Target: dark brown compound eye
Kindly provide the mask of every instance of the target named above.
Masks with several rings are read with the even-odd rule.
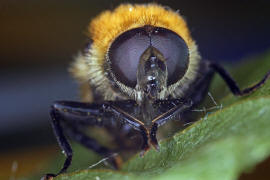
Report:
[[[185,73],[187,69],[188,65],[188,57],[189,55],[188,48],[184,40],[174,32],[167,29],[163,28],[154,27],[150,32],[144,27],[136,28],[125,32],[115,39],[110,48],[108,53],[108,57],[110,62],[111,69],[117,80],[129,87],[135,87],[137,83],[137,69],[140,58],[144,51],[151,45],[160,51],[163,55],[166,61],[166,65],[168,70],[168,85],[172,84],[178,81]]]
[[[187,70],[189,63],[189,50],[186,43],[185,42],[181,37],[174,32],[170,30],[163,28],[155,28],[151,36],[151,42],[152,46],[159,50],[163,55],[166,61],[166,65],[168,70],[168,85],[174,84],[175,83],[183,77]]]
[[[124,84],[130,87],[135,87],[137,83],[137,79],[136,76],[138,64],[141,56],[145,50],[149,47],[150,43],[150,39],[147,34],[143,28],[137,28],[128,31],[120,35],[112,44],[109,50],[109,57],[111,65],[111,68],[117,79],[118,80]]]

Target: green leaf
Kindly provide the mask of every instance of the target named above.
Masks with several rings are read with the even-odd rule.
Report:
[[[71,173],[63,174],[54,179],[59,180],[67,179],[72,180],[83,180],[94,179],[99,180],[110,179],[148,179],[146,180],[155,179],[205,179],[209,180],[224,179],[224,180],[237,179],[240,174],[249,170],[257,164],[270,156],[270,143],[269,139],[270,135],[270,81],[251,95],[244,97],[234,97],[231,95],[224,95],[225,86],[223,81],[219,78],[215,78],[215,82],[211,87],[210,91],[214,98],[221,98],[218,102],[223,104],[223,108],[202,118],[181,132],[176,133],[173,137],[160,141],[160,152],[151,150],[142,158],[136,154],[132,159],[125,163],[121,171],[103,170],[82,170]],[[232,69],[232,73],[241,87],[245,87],[261,79],[266,72],[270,69],[270,52],[258,58],[254,61],[246,62],[239,67]],[[229,91],[225,90],[228,94]]]

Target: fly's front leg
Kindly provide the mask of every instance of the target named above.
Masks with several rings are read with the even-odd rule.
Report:
[[[102,104],[93,104],[76,102],[66,101],[61,101],[55,103],[52,107],[51,113],[52,123],[53,129],[59,144],[64,153],[67,157],[63,166],[61,170],[56,174],[47,174],[43,179],[51,179],[56,176],[66,171],[71,164],[72,156],[72,149],[65,136],[62,129],[61,123],[65,123],[69,129],[69,133],[76,141],[102,155],[108,155],[112,154],[111,151],[106,148],[99,145],[96,141],[79,131],[78,125],[103,126],[105,125],[108,126],[112,125],[112,121],[120,121],[124,123],[129,124],[132,128],[141,132],[143,139],[143,150],[149,149],[148,140],[148,132],[144,126],[144,124],[124,111],[120,108],[116,107],[115,104],[124,104],[127,106],[133,106],[134,103],[129,101],[115,102],[105,102]],[[116,158],[112,164],[117,168],[119,162]],[[118,118],[112,118],[113,116]]]
[[[122,159],[113,151],[108,148],[101,145],[94,139],[88,136],[77,127],[79,125],[72,122],[67,130],[67,132],[68,136],[72,138],[72,139],[80,144],[102,156],[106,157],[107,160],[106,161],[115,169],[119,169],[122,163]]]
[[[46,174],[43,178],[42,176],[42,180],[50,180],[62,173],[65,172],[70,165],[72,160],[72,149],[63,132],[63,130],[60,124],[61,119],[62,121],[61,117],[58,112],[53,109],[52,109],[50,114],[51,116],[51,122],[57,141],[66,157],[66,159],[62,168],[57,174]]]
[[[162,104],[163,107],[167,105],[168,107],[175,106],[173,107],[164,113],[152,120],[152,125],[150,133],[150,143],[154,146],[156,150],[159,150],[159,147],[158,142],[156,138],[156,135],[158,128],[159,127],[166,123],[168,121],[172,119],[178,115],[189,109],[192,105],[192,101],[184,103],[179,100],[175,99],[171,99],[173,100],[166,100],[157,102],[161,104]]]
[[[70,135],[77,141],[88,148],[102,155],[112,154],[110,150],[104,147],[99,145],[94,139],[92,139],[81,132],[75,127],[79,125],[96,125],[100,126],[105,124],[110,123],[108,119],[103,117],[105,117],[109,115],[103,111],[103,106],[98,104],[92,104],[75,102],[63,101],[60,102],[56,102],[52,107],[50,115],[51,115],[51,121],[52,127],[56,137],[57,141],[66,157],[66,159],[62,168],[58,173],[54,174],[48,174],[43,177],[43,179],[51,179],[56,176],[66,171],[70,165],[72,160],[72,149],[64,133],[65,129],[64,130],[60,123],[65,123],[67,128]],[[113,161],[113,165],[117,166],[116,161]]]
[[[242,90],[240,90],[239,86],[237,84],[227,71],[221,66],[218,64],[214,63],[210,63],[210,67],[215,71],[222,77],[229,87],[231,91],[234,95],[241,96],[249,94],[255,90],[263,85],[270,77],[270,72],[269,70],[266,74],[259,82],[252,86]]]

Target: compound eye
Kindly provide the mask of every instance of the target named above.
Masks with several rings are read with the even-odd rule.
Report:
[[[108,53],[108,57],[110,61],[110,63],[111,69],[117,80],[129,87],[135,87],[137,83],[137,69],[140,57],[150,44],[150,39],[149,37],[143,28],[137,28],[128,31],[122,34],[113,41],[115,42],[112,43]]]
[[[168,80],[167,85],[170,85],[175,83],[181,79],[187,71],[189,63],[189,50],[187,45],[183,39],[173,31],[163,28],[156,28],[153,32],[151,36],[151,44],[161,52],[165,58],[168,72]]]
[[[141,28],[136,28],[125,32],[115,39],[111,45],[108,54],[111,69],[116,79],[127,86],[131,87],[135,87],[137,83],[137,69],[140,58],[143,53],[149,46],[153,46],[161,52],[165,59],[168,72],[168,85],[174,84],[182,78],[187,70],[189,62],[189,52],[188,47],[184,40],[178,35],[174,32],[170,30],[164,28],[158,27],[153,28],[150,33],[147,29],[143,27]]]

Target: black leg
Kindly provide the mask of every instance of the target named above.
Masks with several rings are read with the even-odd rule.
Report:
[[[150,142],[154,147],[157,151],[159,151],[159,147],[158,142],[156,136],[156,135],[158,128],[158,124],[156,123],[155,122],[152,126],[150,134]]]
[[[87,148],[90,149],[98,154],[102,155],[103,156],[107,156],[111,158],[108,158],[108,162],[112,165],[114,169],[119,169],[121,165],[121,158],[117,156],[113,156],[114,152],[111,150],[105,147],[100,145],[96,140],[86,135],[81,131],[77,128],[78,124],[72,123],[66,126],[68,127],[66,131],[68,136],[72,138],[74,140],[81,144]]]
[[[128,124],[134,129],[141,132],[143,139],[143,145],[142,147],[143,151],[149,149],[148,140],[148,132],[144,125],[144,124],[121,109],[115,106],[115,102],[106,102],[102,104],[94,104],[75,102],[65,101],[61,101],[55,103],[52,107],[51,113],[52,123],[55,135],[60,146],[67,158],[61,170],[56,174],[47,174],[44,179],[50,179],[66,171],[71,164],[72,156],[72,151],[71,147],[66,138],[61,127],[60,122],[66,123],[67,127],[71,128],[69,132],[74,139],[85,146],[89,148],[102,155],[110,155],[111,151],[106,148],[99,145],[96,141],[89,137],[88,137],[77,129],[78,125],[94,125],[101,126],[105,125],[109,126],[112,125],[112,121],[118,120]],[[125,101],[120,104],[126,104],[128,108],[129,105],[133,105],[131,101]],[[118,168],[116,159],[112,164]],[[116,117],[118,118],[111,118]]]
[[[70,128],[69,125],[66,131],[68,136],[73,140],[79,143],[80,144],[84,145],[86,148],[90,149],[99,154],[106,156],[112,153],[112,151],[107,148],[102,146],[94,139],[90,137],[89,137],[84,133],[78,129],[76,124],[70,124]]]
[[[263,79],[254,85],[245,89],[241,90],[240,89],[237,84],[227,71],[221,66],[215,63],[211,63],[210,66],[214,70],[222,77],[229,87],[231,91],[234,95],[241,96],[246,95],[252,92],[263,85],[268,78],[269,80],[270,74],[270,70],[263,78]]]
[[[69,166],[70,166],[72,159],[72,151],[71,147],[64,134],[62,128],[60,124],[60,120],[62,120],[61,116],[59,114],[56,110],[52,109],[50,114],[51,116],[51,122],[53,130],[57,139],[58,143],[63,151],[66,157],[66,159],[62,168],[57,174],[47,174],[41,179],[49,180],[66,171]]]
[[[192,106],[193,102],[192,101],[188,102],[182,102],[179,100],[171,99],[173,100],[167,100],[163,101],[166,103],[170,103],[170,102],[174,104],[174,107],[173,107],[164,113],[160,115],[154,119],[152,121],[153,124],[156,123],[158,127],[164,124],[169,120],[171,119],[177,115],[183,112]]]
[[[172,119],[177,115],[181,114],[182,113],[186,110],[190,108],[192,106],[192,102],[183,103],[181,100],[173,99],[171,100],[165,100],[162,102],[161,100],[157,103],[162,104],[161,109],[163,105],[163,109],[164,107],[164,105],[169,107],[173,106],[173,107],[164,113],[152,120],[152,125],[150,133],[150,140],[151,144],[155,147],[156,150],[159,150],[159,147],[158,142],[156,138],[156,133],[158,129],[158,127],[164,124],[168,121]]]
[[[148,131],[144,126],[141,126],[141,133],[143,140],[142,146],[141,149],[140,156],[143,157],[144,155],[150,148],[148,141],[149,132]]]

